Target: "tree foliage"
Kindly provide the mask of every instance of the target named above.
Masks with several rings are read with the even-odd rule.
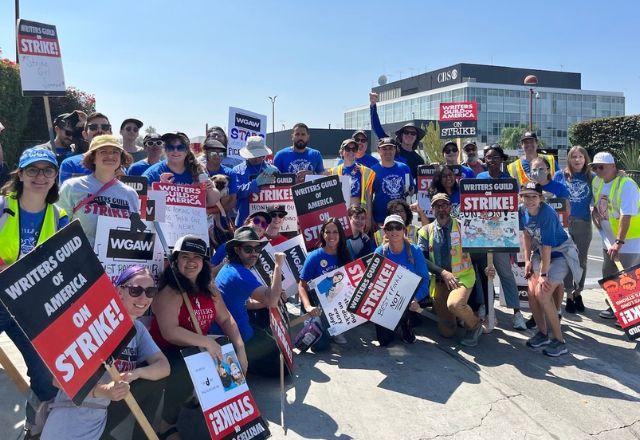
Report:
[[[591,155],[603,150],[611,152],[617,159],[622,159],[622,151],[635,143],[640,142],[640,115],[634,115],[632,116],[626,116],[595,119],[576,123],[571,126],[569,130],[569,140],[572,145],[580,145],[587,149]]]
[[[425,130],[425,134],[421,141],[423,157],[427,163],[435,162],[438,161],[441,156],[441,146],[442,142],[440,139],[439,134],[440,130],[438,122],[432,120],[425,129],[424,124],[421,128]]]
[[[0,59],[0,122],[4,125],[5,129],[0,135],[0,144],[2,144],[4,152],[4,159],[11,169],[14,167],[18,157],[22,150],[20,140],[23,130],[27,123],[29,110],[31,103],[31,99],[22,96],[21,85],[18,66],[8,59]]]

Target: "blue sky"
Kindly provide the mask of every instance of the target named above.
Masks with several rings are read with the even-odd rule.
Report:
[[[276,94],[276,129],[303,121],[314,127],[343,127],[343,110],[367,103],[369,90],[380,74],[386,73],[392,80],[461,62],[582,72],[582,89],[625,92],[627,114],[640,114],[640,35],[637,31],[640,3],[633,1],[539,1],[526,3],[506,1],[327,1],[305,2],[283,1],[158,1],[58,2],[21,0],[21,18],[55,24],[59,33],[67,86],[75,86],[96,96],[98,110],[107,114],[115,125],[127,116],[137,117],[161,131],[182,130],[193,136],[203,134],[205,123],[227,126],[229,105],[267,114],[271,128],[271,105],[266,96]],[[14,58],[13,0],[0,0],[0,44],[4,57]]]

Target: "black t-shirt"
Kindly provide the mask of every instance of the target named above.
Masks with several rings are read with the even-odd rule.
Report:
[[[413,177],[417,176],[417,169],[419,165],[424,165],[425,163],[423,159],[417,152],[413,151],[407,151],[400,147],[399,146],[397,155],[403,158],[406,163],[409,167],[413,176]]]

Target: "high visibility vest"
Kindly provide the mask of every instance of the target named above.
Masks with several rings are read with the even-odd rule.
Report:
[[[363,165],[355,163],[355,166],[359,168],[360,172],[361,179],[361,188],[360,203],[363,208],[367,206],[369,200],[370,200],[373,189],[373,184],[375,177],[375,172],[371,169]],[[336,167],[329,170],[330,174],[334,174],[340,176],[342,175],[343,168],[343,164],[341,164]]]
[[[19,204],[15,194],[9,194],[4,200],[4,212],[1,214],[3,219],[2,225],[0,229],[0,264],[12,264],[18,259],[20,252],[20,238]],[[36,245],[37,246],[41,244],[57,232],[57,229],[60,218],[67,216],[66,211],[51,204],[47,204],[45,214]]]
[[[522,164],[522,159],[518,159],[507,166],[508,173],[514,178],[517,179],[519,186],[525,184],[530,181],[530,180],[525,171]],[[555,164],[555,159],[552,155],[544,154],[540,154],[537,156],[545,158],[549,162],[550,166],[550,173],[552,177],[555,173],[556,169]]]
[[[632,182],[635,187],[636,191],[639,191],[637,184],[631,178],[624,176],[616,176],[612,181],[608,198],[608,220],[611,226],[614,238],[618,237],[622,187],[628,181]],[[630,224],[625,239],[631,239],[640,238],[640,214],[631,217]],[[599,177],[594,177],[592,181],[592,189],[594,196],[594,202],[597,207],[604,184],[604,180]],[[639,206],[640,209],[640,201]]]
[[[406,229],[406,236],[411,244],[418,244],[418,231],[416,227],[411,223]],[[384,233],[384,229],[380,227],[374,234],[374,239],[377,246],[383,245]]]
[[[459,228],[459,224],[456,219],[452,219],[452,228],[450,233],[451,253],[451,264],[452,272],[463,286],[470,288],[474,286],[476,277],[475,272],[469,254],[462,251],[461,236]],[[419,233],[423,238],[428,239],[429,253],[429,260],[435,264],[434,240],[436,220],[435,221],[420,229]],[[435,298],[435,277],[431,277],[430,286],[430,295]]]

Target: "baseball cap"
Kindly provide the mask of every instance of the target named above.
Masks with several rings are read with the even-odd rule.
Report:
[[[519,194],[525,194],[530,193],[542,195],[543,189],[542,191],[542,187],[539,183],[533,182],[528,182],[522,186],[520,190]]]
[[[175,243],[173,250],[173,253],[180,252],[192,252],[197,254],[205,258],[207,257],[207,245],[204,240],[203,240],[197,236],[188,234],[179,238]]]
[[[148,141],[153,140],[162,140],[160,135],[156,133],[148,133],[150,134],[146,134],[143,139],[143,144]]]
[[[522,136],[520,140],[522,142],[525,140],[530,139],[534,139],[537,141],[538,139],[537,134],[534,132],[529,131],[525,131]]]
[[[383,224],[383,228],[388,224],[394,222],[399,223],[404,227],[405,225],[403,220],[401,216],[397,214],[391,214],[393,215],[388,215],[385,219]]]
[[[288,214],[285,208],[285,205],[273,205],[268,207],[267,212],[269,214],[278,213],[282,213],[285,215],[287,215]]]
[[[24,150],[20,157],[19,162],[18,168],[23,169],[35,162],[42,161],[48,162],[58,168],[58,164],[54,153],[50,150],[46,148],[38,147],[33,147]]]
[[[121,123],[120,130],[122,130],[127,123],[131,123],[135,124],[138,128],[139,129],[143,126],[143,122],[137,119],[133,118],[127,118]]]
[[[353,143],[354,144],[357,146],[357,142],[352,138],[348,138],[350,139],[346,139],[341,143],[340,150],[344,150],[347,146],[348,145]]]
[[[458,146],[456,142],[451,140],[445,142],[442,147],[442,149],[443,153],[447,146],[452,145],[456,147],[457,148]]]
[[[203,149],[219,149],[224,150],[228,149],[219,141],[215,139],[212,138],[208,138],[203,145]]]
[[[472,146],[477,148],[477,145],[475,141],[471,139],[469,139],[465,141],[463,145],[463,150],[467,150],[468,145],[469,146]]]
[[[368,136],[365,130],[356,130],[352,135],[352,137],[354,140],[357,135],[361,135],[368,139]]]
[[[612,154],[608,152],[598,152],[594,157],[592,163],[590,164],[615,164],[615,160]]]
[[[450,204],[451,203],[450,199],[448,195],[444,193],[436,193],[431,199],[431,205],[433,206],[436,202],[443,201],[444,201]]]
[[[175,139],[179,139],[185,146],[189,147],[190,143],[188,136],[184,133],[180,132],[170,132],[162,135],[161,138],[165,143],[166,144],[170,142],[171,140]]]
[[[56,127],[62,128],[63,129],[72,130],[75,128],[71,122],[69,118],[73,115],[70,113],[64,113],[59,115],[54,119],[53,124]]]
[[[98,149],[103,147],[110,146],[118,148],[124,151],[124,150],[117,137],[109,134],[102,134],[104,135],[95,136],[92,140],[89,148],[86,154],[90,152]]]
[[[395,140],[389,137],[385,137],[385,138],[380,139],[378,143],[378,148],[389,145],[396,147],[397,147],[397,144]]]

